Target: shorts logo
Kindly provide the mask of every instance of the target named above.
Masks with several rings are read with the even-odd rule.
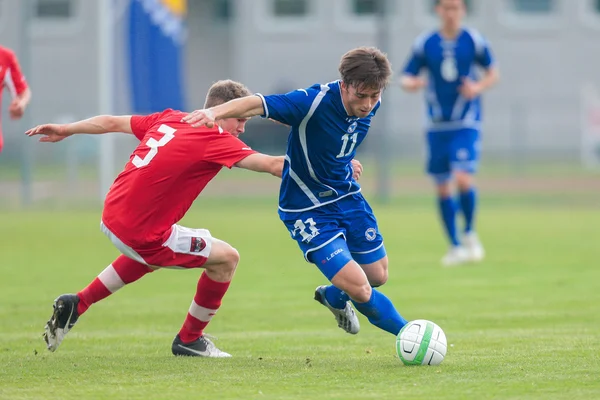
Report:
[[[191,240],[190,252],[193,253],[198,253],[205,249],[206,245],[206,241],[202,238],[198,237],[192,237]]]
[[[377,232],[375,228],[368,228],[365,232],[365,236],[368,241],[371,241],[375,240]]]
[[[469,157],[469,152],[467,149],[463,148],[462,148],[457,151],[457,159],[463,161],[463,160],[467,160]]]
[[[324,259],[320,262],[323,264],[325,264],[333,259],[334,257],[343,252],[343,248],[339,248],[337,249]]]

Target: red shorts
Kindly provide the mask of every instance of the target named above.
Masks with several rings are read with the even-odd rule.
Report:
[[[150,266],[172,268],[198,268],[205,264],[210,254],[212,246],[212,237],[209,231],[205,229],[195,229],[183,227],[175,224],[171,228],[170,234],[165,243],[151,244],[142,248],[133,248],[127,245],[119,238],[101,221],[101,229],[122,254],[136,261]]]

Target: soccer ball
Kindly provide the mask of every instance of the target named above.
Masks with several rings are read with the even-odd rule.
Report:
[[[405,325],[398,334],[396,340],[396,348],[397,354],[402,362],[406,365],[439,365],[443,360],[447,351],[447,342],[446,337],[443,331],[438,325],[433,322],[425,320],[414,320]]]

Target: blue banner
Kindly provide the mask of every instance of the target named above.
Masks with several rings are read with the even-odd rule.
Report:
[[[132,112],[145,114],[160,111],[166,108],[171,108],[186,111],[184,67],[185,36],[186,0],[131,0],[129,11],[129,53],[128,62],[131,102]]]

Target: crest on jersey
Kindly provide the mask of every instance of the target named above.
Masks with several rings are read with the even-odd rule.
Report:
[[[199,237],[192,237],[191,240],[190,253],[199,253],[203,250],[204,250],[206,246],[206,242],[203,238]]]
[[[456,60],[453,56],[445,56],[441,64],[441,77],[448,82],[455,82],[458,78],[458,71],[457,67]]]
[[[368,228],[365,232],[365,236],[368,241],[371,241],[375,240],[377,232],[375,228]]]
[[[348,127],[347,132],[351,134],[352,133],[356,130],[357,126],[357,122],[355,121]]]

